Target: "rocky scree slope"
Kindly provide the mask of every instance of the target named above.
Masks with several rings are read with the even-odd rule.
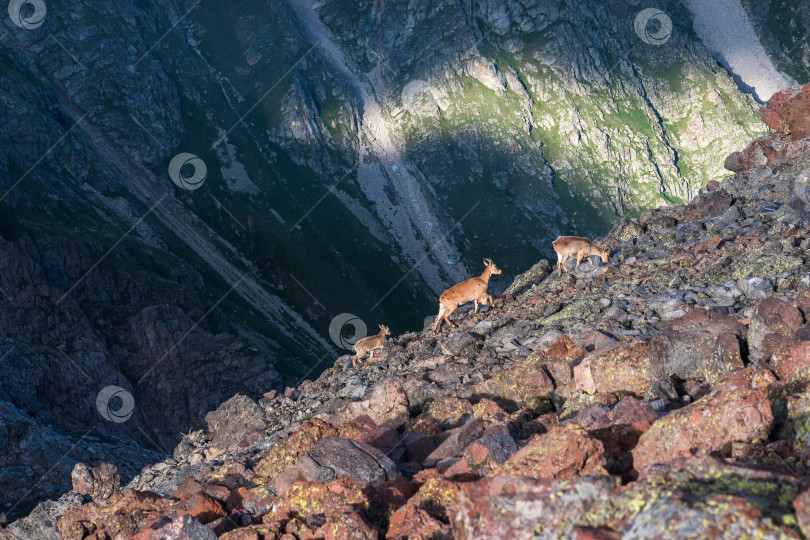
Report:
[[[510,274],[529,265],[559,232],[602,232],[621,215],[670,200],[689,199],[704,182],[722,174],[719,158],[760,132],[752,99],[742,93],[693,36],[688,12],[670,1],[660,4],[676,24],[672,37],[660,48],[641,42],[632,27],[637,5],[599,0],[583,6],[562,2],[475,2],[461,3],[299,2],[333,34],[337,56],[314,50],[305,25],[285,0],[195,4],[192,0],[118,3],[52,0],[40,29],[20,30],[4,15],[0,29],[0,290],[0,509],[23,513],[44,497],[54,497],[66,489],[71,462],[59,459],[72,447],[74,460],[117,460],[125,479],[177,443],[180,431],[203,425],[204,414],[238,391],[257,399],[267,390],[284,388],[279,375],[302,376],[331,352],[325,332],[334,313],[374,311],[394,328],[413,327],[422,311],[434,306],[436,280],[407,279],[376,308],[376,304],[419,257],[403,250],[385,211],[418,202],[418,210],[434,213],[434,231],[411,230],[431,255],[423,260],[448,280],[488,255]],[[180,151],[198,153],[210,170],[204,186],[192,194],[175,188],[165,173],[170,159]],[[132,391],[137,407],[130,422],[99,422],[94,397],[111,383]],[[379,105],[378,118],[395,137],[386,156],[349,82],[354,76]],[[380,165],[376,192],[370,195],[353,169],[362,153],[364,170]],[[437,261],[429,243],[448,234],[445,241],[468,258]],[[401,170],[413,170],[420,198],[398,191]],[[341,279],[322,280],[324,271]]]
[[[317,379],[255,400],[239,394],[205,417],[209,428],[188,434],[168,460],[147,467],[122,490],[114,467],[78,465],[73,472],[74,491],[41,506],[0,533],[3,538],[73,538],[441,538],[446,537],[643,538],[655,537],[802,538],[810,535],[810,258],[810,206],[805,190],[810,177],[810,153],[759,165],[707,186],[690,204],[647,211],[637,220],[626,219],[601,241],[613,251],[608,266],[595,259],[558,278],[544,260],[516,279],[491,310],[458,313],[459,329],[434,336],[427,316],[424,330],[393,338],[372,362],[355,371],[345,355]]]

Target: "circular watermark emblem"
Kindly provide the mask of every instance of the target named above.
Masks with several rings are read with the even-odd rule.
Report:
[[[355,315],[348,313],[342,313],[332,319],[329,328],[329,334],[332,341],[338,346],[347,350],[352,350],[353,345],[359,340],[367,336],[367,327],[363,320]]]
[[[207,176],[207,167],[204,161],[194,154],[188,153],[179,153],[171,161],[168,168],[169,175],[174,184],[183,189],[191,191],[195,190],[201,187],[205,181]]]
[[[105,420],[117,423],[121,423],[125,422],[132,416],[135,406],[134,399],[131,393],[122,387],[111,385],[102,389],[99,393],[96,399],[96,406],[100,414]]]
[[[17,26],[29,30],[37,29],[43,24],[47,11],[46,6],[43,0],[11,0],[8,5],[8,13],[11,20]]]
[[[758,429],[762,424],[762,414],[757,408],[751,405],[746,405],[734,410],[729,416],[729,420],[730,430],[735,437],[742,440],[749,439]]]
[[[496,505],[509,512],[517,512],[518,505],[527,498],[527,488],[524,480],[520,477],[507,474],[502,474],[494,478],[489,487],[489,495],[492,502]]]
[[[660,10],[655,8],[646,8],[637,14],[634,23],[634,28],[639,38],[646,43],[658,46],[662,45],[668,41],[672,34],[673,25],[670,17]]]

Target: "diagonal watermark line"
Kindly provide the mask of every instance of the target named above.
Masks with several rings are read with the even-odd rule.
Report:
[[[166,359],[202,322],[213,310],[217,308],[232,291],[247,278],[243,275],[199,320],[195,323],[191,327],[163,356],[159,361],[148,370],[144,375],[140,377],[136,384],[137,385],[142,383],[144,379]]]
[[[309,295],[315,302],[318,305],[325,309],[325,307],[307,288],[292,274],[290,274],[290,277]]]
[[[298,227],[301,222],[305,220],[318,205],[331,193],[333,193],[335,188],[353,172],[360,165],[360,160],[348,171],[334,184],[328,188],[327,192],[289,229],[291,231]]]
[[[1,357],[0,355],[0,361],[4,360],[4,359],[14,351],[16,347],[17,346],[13,345],[9,348],[9,350],[5,352]]]
[[[61,298],[57,301],[57,305],[63,301],[106,257],[139,225],[162,201],[169,193],[164,193],[156,203],[142,216],[136,221],[124,235],[120,238],[103,254],[101,258],[92,265],[70,289],[63,294]]]
[[[140,123],[134,115],[130,115],[133,121],[143,130],[162,148],[166,149],[169,147],[162,142],[148,129]]]
[[[139,59],[133,64],[128,68],[133,71],[143,59],[171,32],[195,9],[201,5],[197,2],[192,5],[178,20],[175,24],[170,27]]]
[[[24,501],[34,490],[39,484],[43,480],[75,449],[90,433],[93,429],[97,428],[97,424],[90,427],[78,441],[64,454],[58,460],[49,470],[36,481],[17,503],[16,503],[6,512],[9,516],[16,507]]]
[[[460,226],[462,222],[482,201],[478,201],[469,209],[455,224],[439,241],[439,242],[428,251],[397,281],[391,289],[383,295],[380,299],[369,311],[373,311],[384,301],[387,296],[391,294],[400,283],[439,245],[458,227]]]
[[[51,37],[80,67],[83,71],[86,67],[76,58],[74,54],[63,45],[62,42],[57,39],[53,34],[49,34],[49,37]]]
[[[72,358],[65,353],[62,349],[57,348],[55,349],[59,354],[59,356],[75,366],[78,370],[91,384],[95,382]]]
[[[136,429],[148,440],[152,443],[153,446],[164,454],[168,455],[172,455],[172,453],[165,450],[163,446],[159,444],[151,437],[147,434],[143,428],[139,425]],[[143,419],[144,417],[139,409],[139,413]]]
[[[320,44],[320,40],[309,48],[284,74],[259,98],[257,102],[253,105],[212,145],[211,150],[213,150],[224,141],[227,136],[257,107],[280,83]]]
[[[0,197],[0,202],[24,180],[31,172],[35,168],[40,164],[55,147],[59,145],[78,124],[86,117],[88,113],[84,113],[64,134],[62,134],[52,146],[48,148],[44,154]]]
[[[224,204],[223,204],[212,194],[210,194],[211,198],[232,218],[234,222],[235,222],[244,230],[247,228],[226,208]]]

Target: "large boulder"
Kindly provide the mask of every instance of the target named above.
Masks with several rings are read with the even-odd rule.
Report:
[[[501,370],[492,377],[478,384],[475,389],[476,393],[489,398],[493,400],[506,410],[511,412],[521,408],[540,410],[547,409],[550,397],[554,390],[554,384],[543,368],[546,358],[544,354],[532,354],[527,357],[516,362],[514,366]]]
[[[346,410],[339,415],[340,418],[346,420],[355,418],[359,416],[367,416],[378,425],[397,429],[406,423],[409,418],[409,401],[404,388],[402,384],[396,381],[382,381],[373,386],[370,398],[366,400],[351,403]]]
[[[211,447],[221,453],[227,451],[238,444],[247,433],[254,431],[266,431],[265,414],[261,407],[253,400],[243,394],[236,394],[220,406],[214,411],[207,413],[205,418],[211,438]]]
[[[698,379],[712,385],[726,372],[744,367],[740,346],[740,342],[746,334],[746,327],[733,318],[702,309],[694,309],[686,315],[670,322],[664,330],[656,334],[650,342],[655,376],[670,376],[682,379]]]
[[[750,369],[744,371],[752,377],[732,377],[728,373],[729,385],[717,384],[709,394],[685,407],[670,413],[657,420],[641,437],[633,452],[634,466],[637,471],[656,463],[668,462],[680,457],[687,457],[701,450],[721,455],[728,455],[733,442],[750,442],[760,439],[766,440],[770,432],[774,419],[766,388],[762,387],[751,388],[751,383],[743,384],[754,377]]]
[[[760,117],[769,127],[782,134],[789,135],[795,140],[810,137],[810,85],[806,85],[797,89],[785,89],[773,95],[760,109]]]
[[[120,476],[115,465],[108,463],[103,463],[96,467],[92,468],[83,463],[77,463],[74,468],[71,475],[74,492],[85,495],[89,495],[93,500],[105,500],[117,492],[120,486]]]
[[[654,379],[651,363],[652,354],[648,345],[640,340],[629,344],[619,342],[608,345],[594,351],[574,368],[575,378],[578,388],[587,392],[596,391],[600,393],[608,393],[615,392],[631,394],[642,399],[649,389]]]
[[[299,458],[296,466],[306,480],[321,483],[329,482],[340,476],[350,476],[356,478],[365,485],[379,485],[386,481],[398,479],[399,475],[395,463],[384,454],[370,445],[336,436],[328,436],[319,440],[311,450]]]
[[[688,204],[681,217],[680,222],[685,223],[694,222],[721,215],[732,205],[733,201],[732,195],[722,190],[702,193]]]
[[[607,477],[576,478],[567,480],[540,479],[504,474],[462,484],[459,499],[459,511],[453,523],[454,538],[494,538],[507,539],[554,538],[605,538],[598,536],[572,536],[571,524],[586,524],[586,513],[592,509],[608,505],[619,493],[618,479]]]
[[[769,361],[773,353],[784,343],[794,338],[796,332],[803,323],[803,317],[799,309],[780,299],[772,297],[762,301],[752,316],[748,331],[748,342],[751,359]]]
[[[588,475],[606,475],[604,452],[604,448],[601,442],[589,436],[583,428],[575,423],[533,438],[522,448],[516,452],[505,462],[495,470],[494,474],[508,474],[538,478],[569,478]]]

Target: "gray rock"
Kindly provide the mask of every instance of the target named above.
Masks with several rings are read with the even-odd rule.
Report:
[[[215,411],[208,413],[205,417],[211,436],[211,446],[222,451],[227,451],[237,444],[247,433],[256,430],[265,430],[264,411],[253,400],[242,394],[237,394],[224,403]]]
[[[6,530],[0,530],[0,539],[5,540],[60,540],[61,536],[57,528],[57,521],[67,510],[78,507],[87,502],[87,498],[77,493],[67,493],[55,501],[51,500],[39,503],[28,516],[13,522]]]
[[[306,454],[300,458],[297,467],[304,477],[311,481],[323,483],[328,482],[340,476],[351,476],[358,479],[365,484],[378,485],[388,480],[393,480],[399,477],[399,473],[394,462],[381,452],[372,446],[355,441],[335,436],[329,436],[322,439]]]
[[[511,285],[506,289],[505,293],[515,296],[528,289],[533,285],[538,284],[551,274],[551,267],[548,261],[543,259],[526,272],[517,276]]]

